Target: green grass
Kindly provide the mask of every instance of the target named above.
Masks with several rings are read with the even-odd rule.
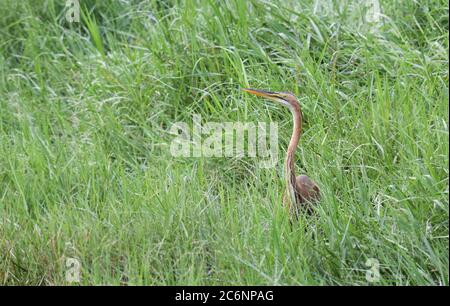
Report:
[[[139,284],[196,285],[241,284],[368,285],[365,262],[372,257],[380,262],[380,285],[449,285],[449,256],[448,27],[448,1],[380,1],[383,17],[378,25],[367,24],[354,3],[328,10],[312,1],[163,1],[81,1],[82,11],[79,24],[66,22],[64,1],[29,1],[1,0],[0,15],[0,284],[66,284],[66,258],[78,258],[81,264],[81,284]],[[258,158],[174,158],[169,151],[171,124],[178,121],[192,122],[192,114],[200,114],[204,121],[279,122],[279,165],[270,169],[258,168]],[[306,173],[320,184],[324,196],[313,216],[302,216],[291,226],[281,203],[283,184],[283,153],[290,136],[292,119],[287,110],[238,91],[240,86],[295,92],[301,102],[304,115],[304,134],[297,152],[297,171]]]

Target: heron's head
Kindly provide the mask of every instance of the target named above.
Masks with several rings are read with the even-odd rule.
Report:
[[[288,92],[274,92],[262,90],[252,89],[246,88],[242,88],[242,90],[255,95],[258,96],[274,101],[290,108],[297,108],[298,106],[298,102],[295,96],[292,94]]]

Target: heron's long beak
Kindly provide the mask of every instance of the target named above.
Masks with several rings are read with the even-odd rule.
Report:
[[[258,96],[269,98],[273,98],[277,97],[277,93],[275,92],[273,92],[261,90],[246,88],[242,88],[242,90],[255,95]]]
[[[280,102],[280,100],[284,101],[283,97],[281,97],[279,93],[262,90],[246,88],[242,88],[242,90],[255,95],[258,96],[262,97],[278,102]]]

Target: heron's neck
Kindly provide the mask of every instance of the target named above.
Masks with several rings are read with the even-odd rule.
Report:
[[[295,166],[295,159],[294,161],[296,147],[297,147],[301,133],[302,125],[302,118],[300,106],[296,101],[296,105],[292,105],[289,107],[293,116],[293,130],[289,145],[287,150],[287,154],[285,164],[285,171],[287,187],[287,190],[291,200],[294,205],[297,201],[296,183]]]

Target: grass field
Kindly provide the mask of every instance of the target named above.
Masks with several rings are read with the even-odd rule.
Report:
[[[0,0],[0,284],[11,285],[21,284],[240,285],[449,285],[449,277],[448,6],[447,1],[380,1],[381,15],[376,19],[357,1],[336,1],[333,7],[326,1],[213,1],[93,1],[81,0],[80,22],[68,22],[64,1],[31,1]],[[171,125],[180,120],[191,124],[194,113],[206,121],[278,122],[279,129],[279,162],[275,168],[258,168],[258,158],[183,158],[170,155]],[[297,151],[297,173],[306,173],[321,185],[323,198],[312,216],[303,215],[290,226],[289,216],[280,203],[284,189],[283,158],[291,131],[291,117],[288,110],[239,91],[240,86],[292,92],[300,99],[304,116],[304,133]],[[80,261],[80,284],[67,277],[76,267],[65,266],[70,258]],[[380,275],[376,277],[377,261]]]

